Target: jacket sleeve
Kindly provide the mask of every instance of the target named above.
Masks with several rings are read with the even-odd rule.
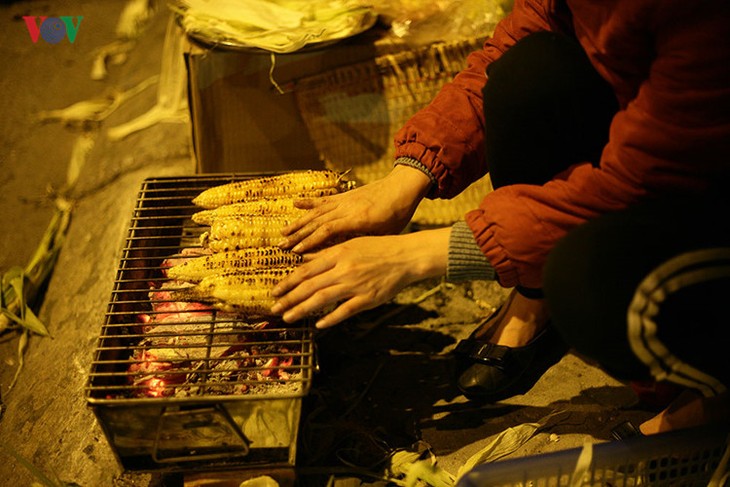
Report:
[[[482,50],[470,54],[467,59],[467,67],[444,86],[430,104],[412,117],[395,135],[395,158],[403,157],[417,160],[429,170],[438,184],[428,197],[450,198],[456,195],[477,179],[487,174],[484,159],[484,124],[482,102],[482,90],[487,78],[485,73],[489,64],[497,59],[519,39],[531,33],[546,30],[556,30],[558,26],[554,13],[556,0],[515,0],[512,11],[499,22],[493,34],[484,44]]]
[[[502,286],[541,287],[543,266],[551,249],[569,230],[596,216],[625,208],[634,203],[650,198],[727,190],[730,159],[730,26],[727,2],[671,2],[666,3],[638,26],[632,26],[640,36],[651,36],[652,55],[646,64],[648,70],[632,96],[621,103],[622,107],[612,121],[608,143],[603,152],[599,168],[584,163],[573,166],[543,186],[515,185],[497,189],[486,196],[478,209],[468,213],[466,218],[479,246],[495,269]]]

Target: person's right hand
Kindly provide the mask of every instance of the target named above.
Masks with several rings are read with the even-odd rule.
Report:
[[[418,205],[427,192],[431,183],[427,175],[412,167],[397,164],[386,177],[346,192],[326,197],[300,200],[296,202],[296,207],[309,210],[299,219],[282,230],[283,239],[278,246],[299,253],[303,253],[315,249],[333,239],[350,237],[357,235],[380,235],[398,233],[403,230],[413,215]]]

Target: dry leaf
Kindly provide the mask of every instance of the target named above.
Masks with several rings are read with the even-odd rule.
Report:
[[[570,480],[569,485],[571,487],[580,487],[583,483],[584,478],[591,468],[593,460],[593,444],[589,442],[585,443],[577,460],[575,468]]]

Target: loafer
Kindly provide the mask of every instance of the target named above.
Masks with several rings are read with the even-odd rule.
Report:
[[[497,399],[506,395],[513,387],[517,385],[533,362],[537,352],[545,341],[549,330],[549,325],[523,347],[511,347],[495,344],[474,337],[474,333],[470,337],[459,342],[454,351],[457,361],[457,373],[456,386],[469,399]]]
[[[629,439],[643,436],[639,428],[630,421],[625,421],[615,426],[611,431],[611,435],[613,439],[619,441],[623,441]]]

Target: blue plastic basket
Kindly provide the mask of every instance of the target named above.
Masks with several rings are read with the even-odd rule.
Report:
[[[722,459],[730,443],[730,433],[727,428],[703,427],[682,430],[619,441],[594,444],[591,465],[579,485],[620,487],[637,486],[659,486],[706,487]],[[479,465],[461,478],[456,487],[496,487],[500,486],[545,487],[569,486],[582,448],[573,449]]]

